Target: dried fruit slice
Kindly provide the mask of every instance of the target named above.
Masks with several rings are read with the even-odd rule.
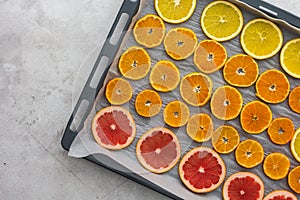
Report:
[[[202,106],[206,104],[210,98],[212,90],[212,82],[210,78],[206,75],[201,73],[195,72],[188,74],[182,78],[180,85],[180,94],[183,99],[189,104],[193,106]]]
[[[227,59],[227,54],[226,50],[223,45],[213,40],[204,40],[199,43],[199,44],[196,49],[194,55],[194,63],[202,73],[212,73],[222,68],[224,65]]]
[[[265,196],[263,200],[298,200],[298,198],[292,193],[286,190],[276,190],[274,191],[273,191],[266,196]]]
[[[119,65],[118,65],[120,72],[124,77],[129,79],[136,80],[140,79],[146,76],[150,69],[151,62],[150,61],[150,57],[146,50],[140,47],[134,46],[126,50],[121,56],[119,60]]]
[[[162,101],[158,93],[152,90],[144,90],[137,95],[135,103],[135,107],[138,114],[144,117],[152,117],[158,114],[159,113],[162,106]]]
[[[277,153],[272,153],[267,156],[264,161],[263,166],[264,173],[270,178],[274,180],[278,180],[286,177],[289,171],[290,166],[290,162],[288,157],[281,153],[279,153],[275,152]]]
[[[139,161],[143,167],[152,172],[157,173],[163,173],[168,171],[176,165],[180,158],[180,145],[178,140],[175,134],[170,130],[163,127],[157,127],[148,131],[141,136],[136,146],[136,154]]]
[[[286,117],[281,117],[273,120],[270,125],[267,132],[272,142],[273,142],[276,144],[283,145],[288,143],[292,138],[294,134],[294,125],[292,120]]]
[[[285,44],[281,51],[280,57],[280,61],[281,65],[285,72],[294,77],[299,79],[300,77],[300,69],[296,66],[300,66],[300,38],[298,38],[290,41]]]
[[[212,97],[210,105],[212,113],[218,118],[222,120],[230,120],[236,118],[239,114],[242,108],[243,100],[242,96],[238,90],[233,87],[229,86],[220,86],[215,92],[212,96]]]
[[[211,138],[213,131],[213,122],[209,115],[208,115],[204,113],[200,113],[192,116],[188,121],[186,129],[187,133],[191,139],[192,139],[197,142],[203,142],[207,141]]]
[[[281,71],[271,69],[273,70],[268,70],[261,74],[256,83],[256,90],[257,94],[256,94],[259,98],[268,103],[279,103],[284,101],[288,96],[290,88],[290,84],[286,76]]]
[[[255,140],[250,139],[246,139],[248,140],[245,140],[239,144],[235,152],[235,157],[238,164],[246,168],[252,168],[260,164],[263,160],[264,156],[264,152],[263,148],[261,144]]]
[[[238,87],[248,87],[255,83],[258,77],[259,71],[258,66],[256,62],[251,56],[242,54],[237,54],[239,55],[235,55],[230,58],[229,58],[224,67],[223,72],[224,79],[231,85]]]
[[[182,160],[180,161],[179,168],[179,175],[181,180],[187,188],[196,193],[206,193],[214,190],[220,186],[224,179],[226,174],[226,168],[224,162],[220,156],[213,150],[207,147],[198,147],[193,149],[183,156]]]
[[[243,130],[249,133],[253,134],[257,134],[262,132],[268,128],[271,122],[272,118],[272,112],[268,105],[265,104],[259,101],[253,101],[248,103],[242,108],[242,110],[240,116],[240,120]]]
[[[136,132],[136,126],[134,121],[132,117],[129,112],[125,109],[119,106],[111,106],[102,109],[95,115],[92,121],[92,131],[94,138],[99,145],[105,148],[114,150],[121,149],[125,148],[131,144],[135,136]]]
[[[190,116],[190,112],[188,106],[182,102],[178,100],[170,102],[169,102],[165,108],[164,111],[163,115],[165,123],[172,127],[179,127],[183,126],[187,123]]]
[[[187,58],[191,55],[192,55],[197,45],[197,39],[196,35],[191,29],[178,27],[180,28],[175,28],[170,30],[166,35],[164,41],[164,46],[167,54],[172,58],[176,60],[182,60]]]
[[[300,162],[300,126],[295,132],[295,133],[291,141],[290,146],[291,151],[295,159],[299,162]]]
[[[178,69],[175,65],[175,64],[170,61],[166,60],[162,60],[158,62],[157,62],[150,72],[150,83],[153,88],[158,91],[163,92],[168,92],[173,90],[176,88],[180,81],[180,73]]]
[[[113,105],[119,105],[127,103],[131,98],[132,96],[132,89],[130,84],[127,80],[120,78],[114,78],[107,83],[105,94],[108,101]]]
[[[219,41],[226,41],[231,39],[237,36],[241,32],[243,25],[243,16],[241,11],[233,4],[226,1],[214,1],[206,6],[203,11],[201,17],[201,21],[200,21],[202,29],[206,36],[214,40]]]
[[[237,172],[229,177],[225,182],[223,188],[223,196],[224,200],[261,200],[263,199],[264,191],[264,184],[262,180],[256,175],[250,172]]]
[[[289,96],[288,102],[291,109],[293,111],[299,114],[300,114],[300,86],[298,86],[294,88],[291,92]]]
[[[297,166],[291,170],[288,175],[288,183],[291,189],[298,194],[300,194],[300,166]]]
[[[133,29],[133,34],[135,38],[136,41],[140,44],[148,48],[152,48],[160,45],[163,40],[165,33],[165,26],[163,20],[159,17],[155,15],[151,14],[148,14],[143,17],[137,21]]]
[[[211,140],[212,145],[217,152],[223,154],[228,154],[232,152],[238,145],[240,142],[240,137],[238,132],[234,127],[226,125],[221,125],[223,126],[219,126],[213,133]]]

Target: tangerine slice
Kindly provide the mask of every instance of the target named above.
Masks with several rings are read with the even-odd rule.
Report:
[[[291,40],[285,44],[281,51],[280,58],[280,63],[285,72],[287,72],[287,73],[295,78],[300,78],[300,69],[296,66],[300,66],[300,38],[296,38],[296,39]]]
[[[294,125],[292,120],[286,117],[281,117],[273,120],[270,125],[267,132],[272,142],[273,142],[276,144],[283,145],[289,143],[292,138],[294,134]]]
[[[221,125],[223,126],[219,126],[213,133],[211,140],[212,145],[217,152],[223,154],[228,154],[232,152],[238,145],[240,142],[240,137],[238,132],[234,127],[226,125]]]
[[[299,162],[300,162],[300,126],[295,132],[295,133],[290,144],[290,148],[293,155],[295,159]]]
[[[212,113],[218,118],[222,120],[230,120],[236,118],[239,114],[242,108],[243,101],[242,96],[238,90],[233,87],[229,86],[220,86],[215,92],[212,97],[210,105]]]
[[[178,69],[175,65],[175,64],[170,61],[166,60],[162,60],[158,62],[157,62],[155,66],[152,69],[150,73],[150,83],[153,88],[158,91],[163,92],[168,92],[173,90],[176,88],[180,81],[180,73]]]
[[[290,88],[290,84],[287,78],[281,71],[277,70],[268,70],[261,74],[256,83],[256,88],[257,94],[256,94],[259,98],[268,103],[274,103],[272,104],[283,102],[288,96]]]
[[[252,168],[258,165],[263,161],[264,157],[264,152],[263,148],[261,144],[255,140],[249,139],[247,139],[239,144],[236,149],[235,153],[235,157],[238,164],[246,168]]]
[[[292,193],[286,190],[277,190],[273,191],[266,196],[265,196],[263,200],[274,200],[278,199],[279,200],[298,200],[298,198]]]
[[[110,103],[114,105],[119,105],[127,103],[131,98],[132,96],[132,89],[130,84],[127,80],[120,78],[115,78],[111,80],[107,83],[107,84],[105,93],[106,97],[109,102]]]
[[[196,35],[191,29],[178,27],[180,28],[174,28],[169,31],[166,35],[164,41],[164,45],[166,52],[169,56],[175,60],[182,60],[187,58],[191,55],[192,55],[197,45],[197,39]]]
[[[119,60],[119,65],[118,65],[120,72],[124,77],[129,79],[136,80],[140,79],[146,76],[150,69],[151,62],[150,61],[150,57],[146,50],[140,47],[134,46],[129,48],[121,55],[121,56]]]
[[[291,170],[288,175],[288,182],[289,186],[292,190],[298,194],[300,194],[300,166],[297,166]]]
[[[151,48],[159,46],[162,42],[165,34],[165,26],[163,20],[159,17],[155,15],[151,14],[148,14],[143,17],[137,21],[133,29],[133,34],[135,38],[136,41],[140,44],[148,48]]]
[[[222,68],[224,65],[227,59],[227,54],[226,50],[223,45],[222,45],[216,41],[212,40],[204,40],[199,43],[199,44],[196,49],[194,55],[194,62],[195,64],[201,72],[206,73],[212,73]]]
[[[152,90],[144,90],[137,95],[135,103],[135,107],[138,114],[144,117],[152,117],[158,114],[159,113],[162,106],[162,101],[158,93]]]
[[[182,78],[180,85],[180,94],[183,99],[189,104],[193,106],[202,106],[206,104],[210,98],[212,90],[212,82],[210,78],[206,75],[201,73],[195,72],[188,74]]]
[[[176,101],[169,102],[165,108],[164,111],[163,115],[165,123],[172,127],[179,127],[183,126],[187,123],[190,116],[190,112],[188,106],[182,102],[178,100],[174,100]]]
[[[294,88],[291,92],[289,96],[288,103],[292,111],[296,112],[296,113],[300,114],[300,86],[298,86]]]
[[[255,60],[250,56],[242,54],[237,54],[239,55],[235,55],[230,58],[229,58],[224,67],[223,72],[224,79],[231,85],[238,87],[248,87],[255,83],[258,77],[259,71],[258,66]]]
[[[272,120],[272,112],[268,105],[259,101],[253,101],[248,103],[242,108],[240,116],[240,120],[243,130],[247,132],[248,133],[254,134],[258,134],[262,132],[268,128]]]
[[[209,115],[208,115],[204,113],[200,113],[192,116],[188,121],[186,129],[187,133],[191,139],[192,139],[197,142],[203,142],[207,141],[211,138],[213,131],[213,122]]]
[[[263,169],[265,174],[270,178],[274,180],[278,180],[283,178],[286,177],[289,171],[290,166],[290,162],[288,157],[281,153],[270,153],[265,159],[263,165]]]
[[[143,167],[152,172],[160,174],[168,171],[176,165],[180,158],[180,145],[178,140],[175,134],[170,130],[163,127],[157,127],[148,131],[141,136],[137,143],[136,148],[136,154],[139,161]]]

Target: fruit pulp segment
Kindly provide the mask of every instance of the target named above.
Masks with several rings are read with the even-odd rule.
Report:
[[[255,200],[260,198],[260,190],[262,189],[259,183],[256,182],[255,179],[249,176],[244,176],[246,177],[238,177],[232,180],[229,185],[228,188],[228,195],[229,199],[249,200],[251,199]]]

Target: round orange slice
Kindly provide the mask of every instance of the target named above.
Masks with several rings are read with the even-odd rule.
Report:
[[[286,190],[277,190],[273,191],[266,196],[265,196],[263,200],[275,200],[277,199],[282,200],[280,199],[287,200],[298,200],[298,198],[292,193]]]
[[[182,102],[178,100],[176,100],[167,104],[167,105],[164,110],[163,114],[164,120],[166,124],[172,127],[179,127],[183,126],[187,123],[190,116],[190,112],[188,106]]]
[[[213,122],[209,115],[208,115],[204,113],[200,113],[192,116],[188,121],[186,129],[187,133],[191,139],[192,139],[197,142],[203,142],[207,141],[212,137],[213,129]]]
[[[294,128],[294,124],[292,120],[286,117],[281,117],[273,120],[270,125],[267,132],[272,142],[273,142],[276,144],[283,145],[289,143],[292,138],[294,134],[295,129]]]
[[[296,113],[300,114],[300,86],[298,86],[294,88],[291,92],[289,96],[288,103],[292,111],[296,112]]]
[[[292,154],[297,161],[300,162],[300,126],[295,132],[293,137],[290,143],[290,149]]]
[[[282,179],[286,177],[289,171],[290,165],[290,161],[288,157],[281,153],[270,153],[265,159],[263,165],[263,170],[266,175],[270,178],[274,180],[277,180]]]
[[[127,80],[120,78],[114,78],[108,82],[106,87],[105,94],[108,101],[113,105],[119,105],[127,103],[131,98],[132,96],[132,89],[130,84]]]
[[[291,189],[298,194],[300,194],[300,166],[297,166],[291,170],[288,175],[288,183]]]
[[[135,103],[135,107],[138,114],[144,117],[152,117],[158,114],[159,113],[162,106],[162,101],[158,93],[152,90],[144,90],[137,95]]]
[[[300,79],[300,70],[298,66],[300,65],[300,38],[295,38],[297,39],[293,39],[287,42],[283,47],[280,54],[280,62],[281,66],[285,72],[286,72],[292,77]]]

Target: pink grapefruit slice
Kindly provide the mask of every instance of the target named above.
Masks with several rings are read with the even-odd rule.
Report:
[[[298,200],[298,198],[292,193],[286,190],[276,190],[270,193],[266,196],[265,196],[263,200]]]

